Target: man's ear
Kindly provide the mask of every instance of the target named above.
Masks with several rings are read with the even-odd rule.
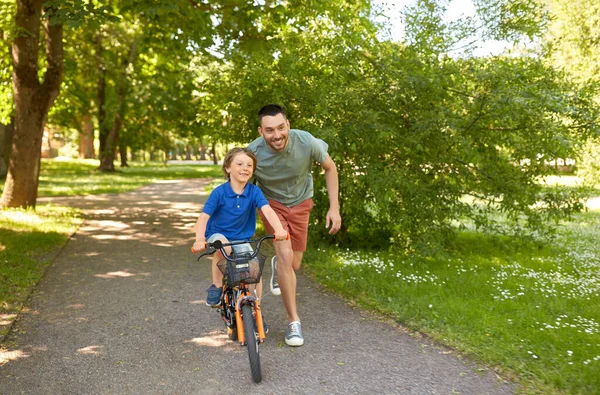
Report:
[[[260,136],[263,136],[262,129],[259,125],[258,130],[258,132]]]

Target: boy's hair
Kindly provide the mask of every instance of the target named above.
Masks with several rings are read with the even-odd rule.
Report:
[[[258,112],[258,122],[260,127],[262,119],[265,116],[275,116],[279,114],[283,115],[286,120],[287,116],[285,111],[282,106],[275,104],[270,104],[263,106]]]
[[[226,168],[231,166],[233,160],[236,155],[242,153],[250,157],[253,161],[253,171],[255,171],[257,162],[257,158],[248,148],[242,147],[236,147],[227,152],[223,161],[222,168],[225,178],[229,178],[229,173],[227,173]]]

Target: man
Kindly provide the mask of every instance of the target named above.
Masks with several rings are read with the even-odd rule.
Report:
[[[255,173],[256,184],[261,188],[270,205],[277,214],[284,228],[290,235],[290,240],[274,243],[276,256],[272,260],[273,275],[271,279],[272,294],[282,294],[282,300],[287,311],[289,324],[286,331],[285,342],[290,346],[301,346],[304,342],[296,301],[296,271],[300,268],[307,241],[307,235],[310,212],[313,206],[313,181],[311,173],[313,162],[319,163],[324,171],[330,206],[326,216],[326,226],[331,234],[338,232],[341,226],[338,197],[338,176],[335,164],[327,153],[328,144],[304,131],[292,129],[283,108],[274,104],[269,104],[259,110],[258,115],[260,137],[247,146],[257,156],[257,165]],[[273,234],[273,230],[266,219],[260,216],[268,233]]]

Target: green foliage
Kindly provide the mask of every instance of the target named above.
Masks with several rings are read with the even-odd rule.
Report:
[[[478,15],[449,23],[443,18],[449,1],[421,0],[404,12],[408,38],[404,44],[377,42],[369,1],[356,0],[273,2],[204,3],[179,1],[117,0],[107,3],[69,1],[62,15],[81,22],[82,29],[66,29],[65,86],[49,121],[64,127],[79,129],[84,116],[105,110],[107,125],[119,114],[123,115],[120,141],[134,150],[170,149],[177,140],[180,145],[203,142],[246,143],[257,137],[255,113],[261,105],[274,101],[286,106],[293,127],[307,130],[329,143],[329,151],[339,169],[344,227],[336,242],[376,241],[381,245],[432,253],[449,244],[458,228],[474,226],[478,229],[529,236],[551,236],[553,223],[581,209],[582,190],[543,189],[536,180],[554,172],[548,163],[558,158],[575,158],[586,139],[598,133],[595,85],[574,85],[565,75],[535,56],[501,56],[481,59],[470,56],[470,43],[460,59],[449,56],[459,44],[473,37],[518,41],[540,39],[548,22],[548,10],[534,0],[480,0],[475,3]],[[323,177],[316,175],[315,229],[322,229],[327,203]],[[97,88],[102,75],[106,83],[106,101],[100,109]]]
[[[600,178],[600,143],[596,140],[590,140],[584,148],[580,163],[578,165],[577,174],[584,178],[588,183],[597,185]]]
[[[212,23],[210,17],[213,6],[201,7],[182,0],[165,2],[145,1],[115,1],[105,4],[92,15],[83,12],[91,3],[84,6],[76,1],[65,15],[77,20],[74,29],[66,28],[65,33],[69,43],[66,48],[64,90],[50,116],[50,123],[81,131],[83,118],[93,115],[98,129],[108,131],[118,115],[123,119],[118,141],[134,150],[145,149],[149,151],[156,149],[167,151],[177,136],[189,136],[195,125],[196,112],[192,103],[193,79],[189,66],[194,50],[202,50],[212,44]],[[105,95],[102,100],[98,94],[99,88],[104,83]],[[106,114],[101,124],[98,120],[101,110]],[[107,13],[111,18],[102,18]]]
[[[600,28],[600,3],[593,0],[580,0],[575,2],[563,0],[544,0],[553,17],[547,37],[551,51],[549,55],[549,60],[554,66],[565,70],[573,79],[589,89],[595,89],[594,95],[596,102],[600,104],[600,96],[598,92],[600,84]],[[596,183],[600,177],[599,161],[600,157],[600,147],[597,136],[588,140],[583,149],[580,160],[577,164],[577,172],[590,183]],[[589,121],[598,123],[597,118]]]
[[[514,41],[520,41],[524,38],[531,40],[537,38],[544,33],[550,17],[547,11],[541,2],[534,0],[474,0],[473,2],[485,23],[490,38],[497,40]]]
[[[256,51],[246,52],[241,47],[230,53],[230,62],[211,83],[221,89],[220,110],[229,116],[224,132],[237,140],[250,140],[256,136],[255,111],[266,102],[279,102],[287,108],[293,127],[307,130],[329,143],[329,151],[339,169],[342,212],[345,227],[336,241],[351,244],[363,242],[434,253],[454,238],[457,227],[475,226],[479,229],[501,233],[515,233],[528,237],[551,236],[555,222],[582,209],[583,190],[546,190],[536,180],[554,171],[547,163],[557,158],[573,157],[587,137],[597,133],[598,110],[593,101],[594,89],[575,87],[563,74],[533,57],[450,58],[442,52],[455,42],[456,27],[448,26],[446,32],[434,29],[441,19],[440,11],[433,2],[420,2],[431,7],[419,11],[411,21],[414,31],[410,46],[375,41],[369,21],[358,17],[350,18],[351,22],[319,16],[307,26],[279,30]],[[315,232],[324,232],[323,220],[328,207],[323,177],[315,175],[317,204],[313,212]],[[367,12],[357,4],[351,15],[362,15]],[[530,28],[524,21],[520,34]]]
[[[599,83],[600,67],[600,51],[599,47],[600,39],[600,3],[594,0],[580,0],[576,1],[558,0],[545,0],[544,2],[553,18],[549,28],[547,40],[551,46],[552,51],[550,55],[552,63],[556,66],[564,69],[570,73],[575,80],[582,82],[591,80]]]
[[[0,83],[0,123],[4,124],[8,124],[13,111],[11,76],[12,70],[12,61],[10,57],[10,39],[13,28],[13,17],[16,11],[16,7],[15,2],[7,0],[0,0],[0,55]]]

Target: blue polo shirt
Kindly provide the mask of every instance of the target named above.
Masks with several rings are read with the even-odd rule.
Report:
[[[236,240],[248,240],[254,235],[256,228],[256,210],[261,208],[268,204],[261,190],[255,185],[248,182],[242,194],[237,194],[231,187],[229,181],[215,188],[211,193],[201,212],[208,214],[210,217],[207,224],[205,235],[207,239],[214,233],[221,233],[231,241]]]

